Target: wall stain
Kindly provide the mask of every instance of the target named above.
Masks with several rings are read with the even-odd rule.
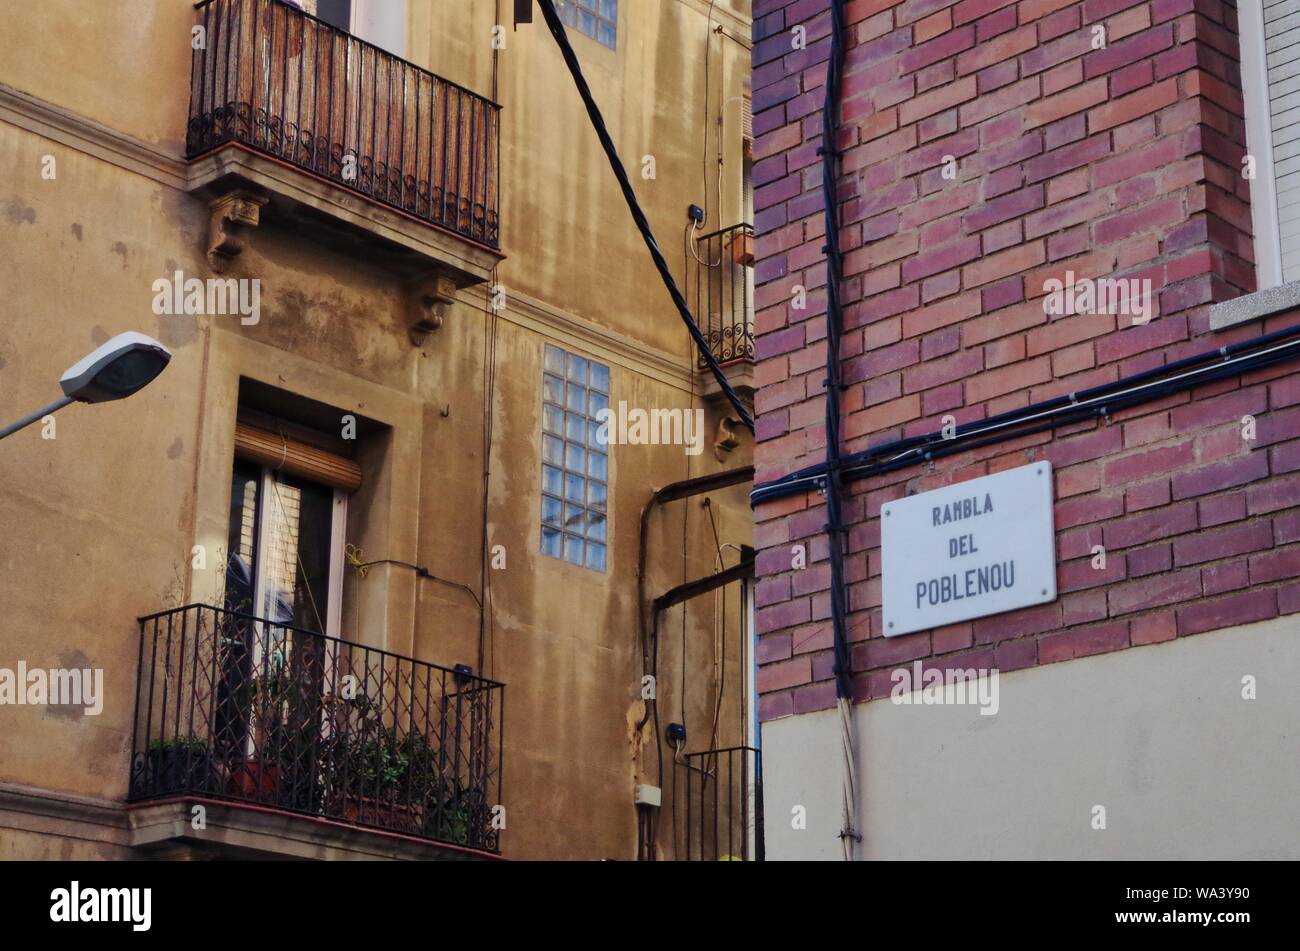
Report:
[[[198,319],[192,316],[182,315],[158,315],[156,319],[158,330],[158,339],[166,346],[173,349],[182,348],[193,344],[198,336]]]
[[[168,458],[174,460],[180,457],[184,446],[183,438],[177,437],[167,450],[166,454]]]
[[[113,245],[112,249],[113,253],[121,257],[123,270],[127,270],[128,262],[129,250],[123,242],[119,241]]]
[[[395,307],[386,301],[373,303],[347,298],[337,290],[320,293],[311,293],[298,288],[279,289],[269,301],[264,293],[261,323],[246,329],[250,336],[291,352],[311,354],[314,358],[335,366],[345,366],[362,378],[383,381],[403,371],[409,358],[406,347],[388,345],[397,338],[398,320],[391,314]]]
[[[109,339],[109,335],[102,326],[97,325],[91,329],[91,340],[97,345],[103,344]]]
[[[70,231],[78,241],[83,240],[83,226],[79,223],[73,223],[70,227]]]
[[[76,649],[62,653],[58,658],[57,667],[62,670],[77,671],[80,680],[80,672],[86,670],[93,670],[93,666],[85,654]],[[86,706],[78,706],[67,704],[58,704],[46,703],[46,711],[49,715],[66,720],[79,720],[83,718]],[[80,685],[84,690],[84,679],[81,679]],[[91,689],[95,688],[92,677]],[[101,703],[104,698],[100,697]]]
[[[5,216],[9,223],[16,226],[24,223],[34,224],[37,216],[35,209],[17,198],[13,198],[4,207]]]

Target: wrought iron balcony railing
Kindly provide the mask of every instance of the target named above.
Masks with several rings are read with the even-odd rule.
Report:
[[[499,105],[277,0],[204,0],[196,5],[203,46],[194,51],[186,155],[192,159],[234,141],[321,177],[361,195],[492,248],[499,248]]]
[[[723,365],[754,358],[753,293],[754,230],[750,224],[740,224],[696,238],[688,237],[686,260],[686,296],[715,358]],[[705,366],[701,356],[700,367]]]
[[[710,861],[761,861],[765,859],[762,768],[761,751],[746,745],[685,755],[685,819],[686,835],[684,859]]]
[[[128,799],[136,801],[191,795],[251,804],[495,852],[501,847],[495,808],[501,801],[503,684],[218,607],[192,605],[142,618]]]

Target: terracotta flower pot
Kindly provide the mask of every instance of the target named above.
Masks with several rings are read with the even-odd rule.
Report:
[[[754,234],[741,232],[733,236],[728,243],[732,260],[737,264],[743,266],[753,266],[755,258]]]
[[[278,802],[280,783],[280,770],[278,765],[252,761],[246,761],[239,764],[231,771],[227,783],[229,792],[237,797],[259,801]]]
[[[364,796],[348,795],[343,800],[344,816],[348,821],[357,822],[384,827],[388,829],[410,831],[420,831],[423,823],[423,806],[393,802]]]

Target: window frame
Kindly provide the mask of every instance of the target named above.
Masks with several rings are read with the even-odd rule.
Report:
[[[575,31],[608,49],[616,51],[618,47],[619,19],[620,10],[618,0],[609,0],[614,6],[614,16],[612,20],[599,11],[605,0],[558,0],[557,11],[566,27]],[[595,20],[595,33],[590,33],[581,27],[581,20],[584,12]],[[609,26],[613,32],[613,43],[608,43],[600,37],[600,28],[602,24]]]
[[[276,497],[275,472],[268,466],[247,462],[259,472],[255,502],[252,575],[250,579],[252,604],[248,613],[255,617],[268,620],[266,606],[268,591],[268,569],[266,553],[269,549],[273,505]],[[332,638],[341,638],[342,594],[345,563],[345,545],[348,493],[313,482],[332,493],[330,540],[328,556],[329,571],[324,622],[324,630],[316,633]],[[226,559],[230,558],[232,553],[226,552]],[[313,480],[299,479],[305,483]],[[241,461],[236,457],[235,466]]]
[[[542,447],[539,477],[539,553],[573,566],[601,573],[608,573],[611,541],[610,492],[612,460],[608,442],[600,443],[598,435],[601,424],[593,407],[603,397],[605,410],[609,410],[612,382],[609,365],[548,342],[543,346],[540,433]],[[570,478],[581,480],[582,502],[570,498]],[[570,464],[571,448],[583,452],[581,472]],[[571,376],[574,360],[581,361],[585,369],[580,383]],[[571,422],[580,422],[584,434],[581,441],[572,438],[569,429]],[[548,439],[559,443],[559,460],[548,459]],[[569,528],[569,512],[574,509],[582,524],[579,532]],[[579,561],[572,559],[568,554],[570,539],[581,545]],[[581,389],[582,411],[572,408],[572,389]],[[547,397],[554,378],[563,389],[557,396],[562,403]],[[560,377],[551,364],[552,354],[563,362],[564,374]],[[603,471],[598,474],[592,462],[593,454],[605,458]],[[553,489],[548,487],[548,470],[557,471],[559,482]],[[558,533],[559,552],[548,550],[548,538]],[[592,546],[599,546],[599,564],[592,564]],[[555,521],[548,520],[547,509],[558,505]],[[597,501],[593,486],[603,487],[603,499]],[[553,428],[549,418],[553,412],[558,414],[558,426]],[[604,389],[598,384],[596,366],[603,374]],[[591,532],[595,520],[602,526],[598,536]]]
[[[1250,199],[1256,274],[1256,291],[1263,291],[1283,284],[1280,223],[1278,210],[1267,58],[1262,4],[1239,4],[1238,9],[1238,24],[1241,53],[1241,72],[1248,153],[1255,158],[1255,177],[1250,182]]]

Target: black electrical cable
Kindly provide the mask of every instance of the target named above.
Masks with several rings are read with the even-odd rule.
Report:
[[[830,579],[830,600],[833,640],[833,667],[837,697],[844,700],[852,697],[852,676],[847,634],[847,598],[844,583],[843,553],[845,534],[841,504],[840,399],[841,387],[840,362],[841,317],[840,294],[842,263],[839,235],[837,190],[839,165],[835,139],[839,125],[839,103],[843,50],[843,13],[841,0],[830,0],[831,36],[823,108],[822,146],[818,149],[822,162],[822,187],[824,208],[826,276],[827,280],[825,412],[826,468],[828,475],[825,488]]]
[[[701,331],[673,277],[634,191],[625,169],[568,38],[567,33],[552,0],[538,0],[542,13],[568,67],[636,225],[646,244],[656,267],[703,360],[740,419],[752,432],[754,428],[752,417],[727,379]]]
[[[1099,386],[956,427],[949,434],[939,431],[901,439],[841,458],[838,472],[842,480],[855,481],[957,453],[1090,419],[1104,417],[1113,412],[1300,356],[1300,324],[1208,351]],[[751,493],[751,505],[827,486],[829,467],[821,464],[794,471],[781,478],[756,486]]]
[[[385,565],[407,568],[414,571],[418,577],[463,590],[470,595],[478,606],[482,609],[482,602],[480,598],[470,586],[462,583],[448,580],[435,575],[424,566],[396,559],[381,559],[365,562],[360,561],[362,552],[349,544],[350,565],[364,578],[366,573],[371,567]]]

